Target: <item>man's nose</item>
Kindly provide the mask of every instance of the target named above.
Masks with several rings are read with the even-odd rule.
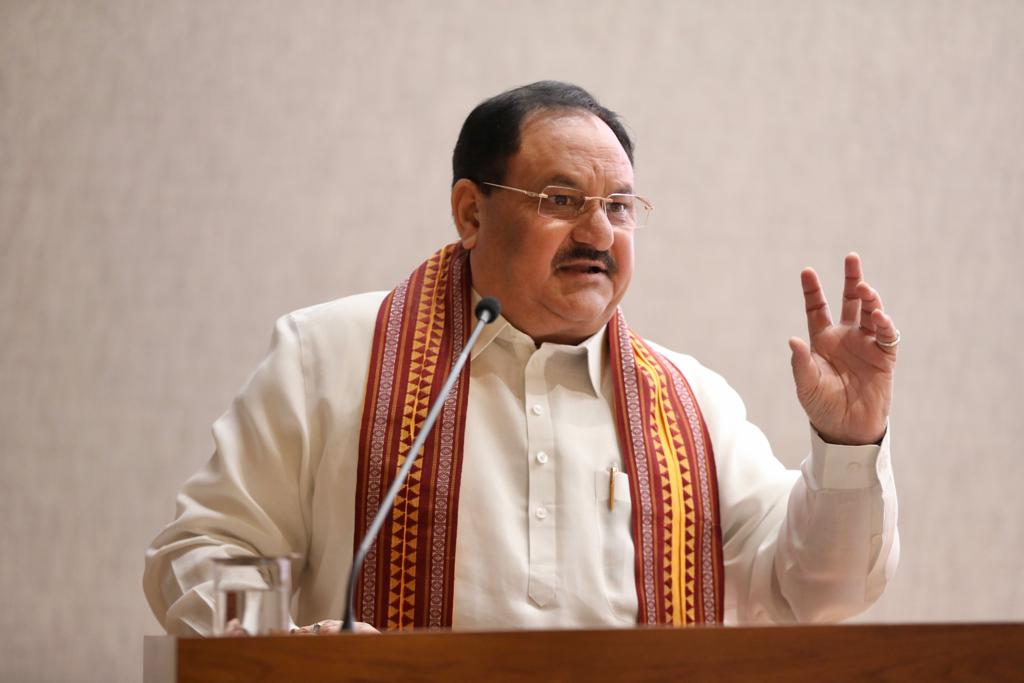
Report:
[[[576,219],[572,235],[576,242],[588,245],[599,251],[608,251],[614,242],[614,230],[609,220],[602,201],[595,198],[590,200]]]

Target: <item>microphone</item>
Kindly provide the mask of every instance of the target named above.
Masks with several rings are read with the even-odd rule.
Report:
[[[478,319],[486,325],[496,319],[500,314],[501,306],[499,300],[493,297],[484,297],[477,305],[475,309],[475,314]],[[467,343],[467,348],[472,347],[472,336],[470,343]]]
[[[467,342],[454,364],[410,449],[409,454],[388,490],[355,555],[349,576],[342,630],[351,632],[355,630],[353,607],[357,577],[361,571],[366,555],[376,539],[400,489],[404,483],[455,382],[467,360],[472,349],[485,326],[496,319],[500,313],[500,303],[495,297],[484,297],[474,309],[478,321]]]

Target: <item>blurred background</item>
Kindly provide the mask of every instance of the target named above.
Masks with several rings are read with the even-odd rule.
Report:
[[[509,87],[549,77],[580,83],[624,116],[637,142],[638,187],[657,207],[638,243],[638,270],[624,307],[631,324],[650,339],[695,356],[731,381],[785,463],[795,468],[806,453],[808,429],[793,392],[786,339],[805,332],[798,271],[817,266],[833,299],[840,295],[843,254],[856,249],[903,333],[892,426],[903,545],[901,569],[866,621],[1024,620],[1024,421],[1022,413],[1024,305],[1016,291],[1024,234],[1024,3],[1007,1],[780,0],[775,2],[441,1],[0,1],[0,591],[0,680],[139,680],[143,634],[161,633],[140,590],[144,549],[174,513],[175,491],[211,454],[210,428],[265,353],[274,318],[299,307],[361,291],[390,288],[438,246],[455,238],[449,213],[450,155],[462,119],[477,102]]]

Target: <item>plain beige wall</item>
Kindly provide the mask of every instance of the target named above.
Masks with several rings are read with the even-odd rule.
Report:
[[[579,82],[623,114],[637,138],[638,185],[658,207],[639,241],[639,269],[625,307],[630,320],[645,336],[696,356],[731,380],[787,465],[800,463],[808,433],[791,388],[786,338],[804,332],[798,272],[807,263],[820,267],[832,297],[838,296],[842,255],[856,248],[904,333],[893,425],[903,544],[900,572],[867,620],[1024,619],[1024,463],[1021,459],[1024,309],[1019,289],[1024,196],[1024,3],[907,1],[657,2],[77,2],[0,0],[0,593],[0,680],[135,680],[141,673],[141,634],[159,632],[140,591],[143,550],[172,513],[174,491],[211,453],[209,428],[264,353],[274,318],[294,308],[359,291],[391,287],[429,252],[454,237],[447,206],[450,154],[461,121],[476,102],[508,87],[545,77]]]

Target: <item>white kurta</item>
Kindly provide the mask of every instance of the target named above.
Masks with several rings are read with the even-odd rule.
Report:
[[[457,528],[453,627],[464,629],[585,627],[634,624],[637,614],[629,492],[613,418],[610,364],[603,331],[578,346],[540,345],[501,318],[487,327],[473,353]],[[178,498],[178,517],[154,541],[147,555],[144,587],[152,609],[171,634],[210,633],[212,618],[211,557],[252,553],[271,555],[297,554],[293,618],[299,624],[340,617],[353,549],[354,498],[361,414],[375,318],[384,293],[368,293],[301,310],[279,319],[270,352],[227,412],[213,426],[216,450],[210,461],[185,484]],[[717,468],[724,547],[726,624],[835,621],[863,611],[880,595],[898,560],[897,510],[887,435],[880,446],[829,446],[812,433],[811,453],[799,472],[787,470],[775,459],[763,434],[746,420],[743,402],[722,378],[687,356],[658,348],[687,377],[706,420]],[[609,509],[609,477],[614,477],[614,507]]]

